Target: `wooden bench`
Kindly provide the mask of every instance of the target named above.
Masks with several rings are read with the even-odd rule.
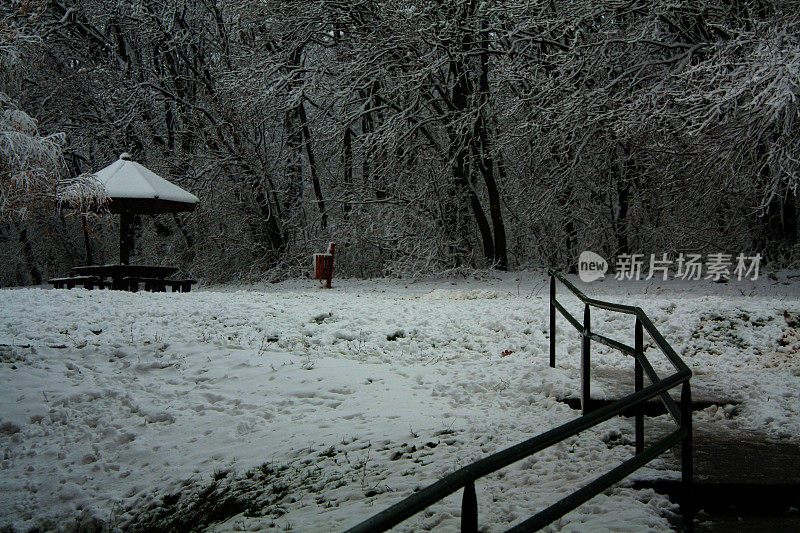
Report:
[[[128,289],[132,292],[137,292],[139,289],[139,284],[144,283],[144,290],[155,292],[166,292],[166,281],[162,278],[132,277],[126,277],[122,280],[128,285]]]
[[[97,277],[93,276],[75,276],[77,277],[53,278],[47,281],[52,284],[55,289],[63,289],[61,288],[72,289],[77,285],[81,285],[86,289],[91,290],[96,286],[99,288],[105,288],[109,285]]]
[[[127,284],[128,288],[131,292],[138,292],[140,283],[144,283],[144,290],[155,292],[166,292],[166,287],[168,284],[173,292],[190,292],[192,284],[197,283],[197,280],[172,280],[160,278],[132,277],[126,277],[122,280]]]
[[[166,280],[166,283],[170,285],[173,292],[191,292],[191,286],[197,282],[196,280],[192,280]]]

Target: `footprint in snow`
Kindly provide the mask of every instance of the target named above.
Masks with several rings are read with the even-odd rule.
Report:
[[[227,399],[224,396],[212,393],[206,392],[208,393],[203,393],[202,395],[208,402],[213,404],[214,403],[222,401]]]

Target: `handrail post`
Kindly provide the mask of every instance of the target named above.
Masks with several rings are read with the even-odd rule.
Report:
[[[643,356],[643,327],[641,321],[637,315],[635,326],[635,392],[641,391],[643,387],[643,367],[640,360]],[[635,449],[636,455],[644,451],[644,404],[640,404],[636,406],[635,415]]]
[[[478,521],[477,502],[474,481],[469,481],[464,487],[462,501],[461,526],[461,533],[477,533],[478,529]]]
[[[681,459],[682,467],[681,490],[682,494],[681,503],[681,509],[684,531],[693,531],[693,512],[694,514],[692,489],[693,477],[692,423],[691,387],[688,379],[682,384],[681,399],[681,426],[686,429],[686,433],[681,442]]]
[[[589,304],[585,304],[584,315],[584,329],[582,341],[581,370],[581,400],[582,414],[586,416],[590,411],[589,405],[590,401],[590,341],[589,337],[591,329],[590,324],[590,308]]]
[[[556,282],[555,277],[551,272],[550,277],[550,367],[555,369],[556,363],[556,309],[555,305],[556,295]]]

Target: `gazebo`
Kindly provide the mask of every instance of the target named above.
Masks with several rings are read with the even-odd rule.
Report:
[[[131,227],[134,215],[170,213],[194,210],[198,202],[197,197],[164,179],[133,160],[129,154],[123,153],[117,161],[95,173],[96,182],[103,194],[103,203],[111,213],[120,215],[119,252],[119,264],[76,266],[72,268],[73,277],[51,279],[52,286],[70,288],[79,284],[89,289],[95,286],[104,287],[109,286],[113,289],[136,291],[143,282],[146,290],[164,291],[166,285],[170,285],[173,291],[188,292],[195,280],[185,280],[167,279],[179,269],[173,266],[153,265],[130,265],[130,254],[133,247],[133,238]],[[88,199],[78,191],[74,196],[84,200]]]
[[[132,159],[129,153],[122,153],[117,161],[95,173],[97,180],[104,186],[108,199],[108,206],[111,213],[120,214],[120,247],[119,260],[121,264],[129,264],[130,254],[133,247],[133,236],[130,230],[133,216],[139,214],[156,214],[189,211],[194,210],[199,200],[196,196],[159,176]]]

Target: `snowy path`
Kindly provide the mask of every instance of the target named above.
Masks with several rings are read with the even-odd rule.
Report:
[[[56,527],[93,517],[119,527],[157,512],[182,494],[187,500],[210,484],[270,483],[259,494],[262,518],[240,513],[213,527],[217,530],[291,528],[298,531],[339,530],[378,511],[463,464],[568,421],[577,414],[556,399],[578,393],[578,338],[560,321],[558,369],[547,367],[547,292],[543,276],[528,274],[519,282],[512,274],[501,279],[419,282],[341,282],[332,291],[321,291],[305,280],[239,291],[225,288],[181,294],[32,289],[0,291],[0,440],[4,453],[0,473],[0,525]],[[734,421],[712,408],[695,416],[708,423],[760,429],[777,438],[800,439],[800,380],[797,287],[765,280],[747,287],[706,284],[661,289],[645,283],[623,286],[605,282],[583,287],[589,295],[642,306],[707,387],[734,392],[744,400]],[[481,482],[477,487],[481,522],[495,532],[523,519],[631,453],[630,446],[614,444],[631,434],[629,420],[617,419]],[[665,512],[674,507],[660,495],[621,487],[600,496],[561,520],[561,529],[667,530]],[[408,523],[407,528],[458,528],[459,498],[454,496]],[[623,340],[633,332],[627,318],[597,315],[596,328]],[[627,367],[629,361],[597,345],[592,362],[600,368]],[[276,472],[245,475],[246,471],[267,463]]]

